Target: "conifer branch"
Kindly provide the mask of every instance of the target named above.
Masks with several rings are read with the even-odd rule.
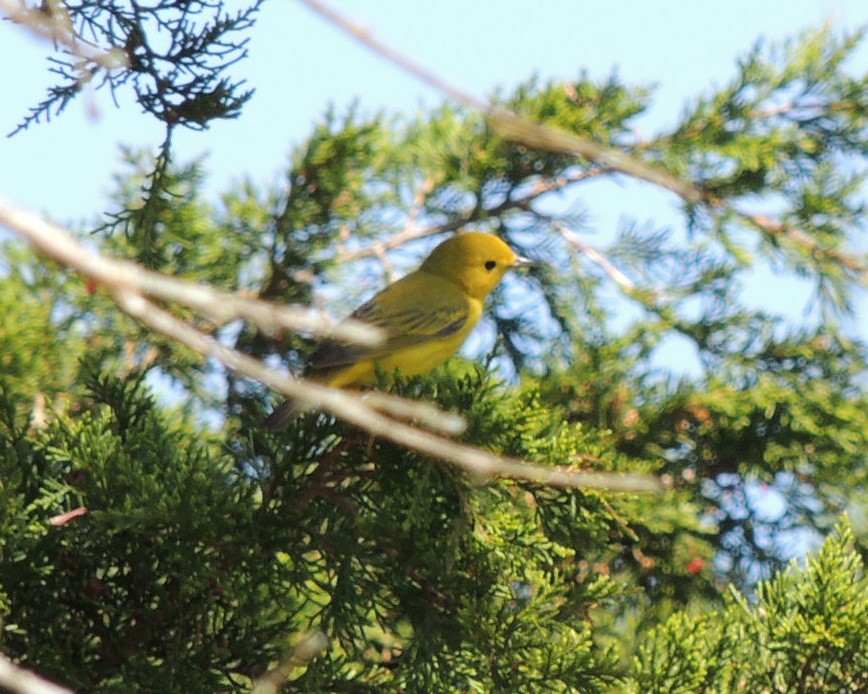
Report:
[[[851,256],[836,249],[825,246],[818,242],[807,233],[793,225],[775,220],[763,214],[753,214],[736,210],[737,214],[749,225],[754,227],[769,238],[784,237],[801,249],[805,256],[830,260],[838,264],[851,273],[862,286],[868,286],[868,261]]]

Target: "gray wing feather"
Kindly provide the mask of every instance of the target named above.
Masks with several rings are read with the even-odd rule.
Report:
[[[349,365],[363,359],[375,359],[400,349],[422,343],[432,339],[443,339],[456,333],[467,323],[469,311],[465,302],[442,303],[438,306],[434,300],[431,305],[407,308],[387,315],[376,305],[376,297],[358,308],[351,317],[382,329],[386,334],[385,343],[372,347],[328,339],[324,340],[309,357],[309,369],[316,370]]]

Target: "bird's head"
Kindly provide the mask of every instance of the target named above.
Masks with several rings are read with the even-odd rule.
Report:
[[[502,240],[491,234],[480,232],[467,232],[453,236],[437,246],[423,263],[420,270],[434,274],[458,284],[471,296],[482,301],[498,284],[509,269],[531,263],[520,257]]]

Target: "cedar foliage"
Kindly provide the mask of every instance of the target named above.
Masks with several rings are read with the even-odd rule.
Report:
[[[229,76],[258,8],[228,16],[219,2],[155,3],[146,11],[108,2],[67,4],[78,28],[134,51],[132,71],[99,83],[114,89],[130,81],[141,106],[166,124],[167,138],[159,154],[125,152],[108,218],[87,229],[107,252],[174,274],[280,301],[309,303],[316,293],[342,287],[339,315],[382,282],[381,267],[368,256],[350,264],[341,258],[394,235],[408,223],[489,229],[541,264],[528,275],[511,277],[493,298],[471,362],[458,357],[429,377],[396,381],[394,391],[460,412],[469,422],[464,441],[533,462],[662,474],[674,482],[665,499],[548,488],[507,479],[480,484],[452,468],[314,413],[274,436],[257,428],[276,397],[136,325],[81,277],[49,265],[15,242],[4,242],[0,288],[0,650],[31,669],[80,691],[242,691],[280,662],[288,691],[861,691],[866,685],[864,534],[838,519],[844,509],[864,518],[868,429],[864,345],[841,327],[867,266],[851,249],[864,225],[867,76],[851,76],[846,62],[864,39],[820,29],[778,47],[757,46],[740,61],[731,84],[689,103],[675,127],[639,142],[632,125],[654,103],[652,90],[582,75],[569,84],[529,80],[496,98],[516,112],[654,162],[703,189],[706,203],[682,206],[677,223],[627,217],[602,253],[637,283],[625,292],[559,234],[560,225],[588,233],[595,188],[615,175],[591,162],[506,142],[474,112],[447,105],[415,118],[366,117],[357,109],[329,112],[295,151],[280,190],[249,180],[212,201],[203,195],[204,164],[172,159],[171,131],[242,114],[249,93]],[[801,325],[744,302],[740,287],[759,268],[813,283],[816,303]],[[200,328],[245,352],[298,367],[311,343],[299,335],[266,336],[244,326],[200,324]],[[673,375],[655,358],[674,335],[692,345],[702,366],[696,376]],[[65,106],[77,94],[71,64],[21,127]],[[792,541],[808,532],[829,538],[806,567],[785,566]],[[189,71],[204,70],[194,88],[158,54],[155,21]],[[431,245],[420,240],[393,254],[408,269]],[[55,528],[48,519],[81,505],[89,513]],[[30,426],[44,399],[51,407],[47,426]],[[775,514],[756,499],[765,488],[778,504]],[[234,45],[219,61],[208,51]],[[637,317],[615,322],[616,309]]]

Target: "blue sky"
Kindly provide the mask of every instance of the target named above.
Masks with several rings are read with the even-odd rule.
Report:
[[[501,84],[507,88],[537,72],[544,79],[571,79],[585,69],[592,78],[604,78],[615,69],[626,84],[657,84],[653,107],[639,123],[646,135],[675,122],[688,100],[725,84],[733,77],[735,61],[760,37],[774,42],[827,22],[845,30],[868,24],[868,4],[862,0],[732,0],[722,3],[670,0],[613,2],[543,1],[532,9],[528,3],[505,0],[496,3],[446,0],[437,3],[335,1],[333,6],[372,31],[380,39],[434,71],[462,90],[484,98]],[[371,53],[293,0],[270,0],[249,40],[250,58],[238,64],[232,73],[257,91],[240,119],[218,123],[205,132],[178,132],[176,154],[180,161],[208,152],[209,188],[216,193],[245,176],[265,184],[279,182],[291,148],[301,142],[330,103],[340,110],[356,99],[364,111],[410,112],[443,102],[443,97]],[[0,195],[69,223],[94,218],[105,206],[113,172],[119,171],[119,144],[156,149],[163,132],[128,99],[116,109],[108,92],[86,93],[53,120],[0,141]],[[0,57],[8,68],[0,73],[0,132],[9,133],[53,81],[45,62],[52,48],[5,21],[0,24]],[[627,212],[618,203],[626,197],[610,192],[612,205],[595,205],[591,225],[612,230]],[[776,280],[770,290],[791,305],[794,291],[806,297],[808,289]],[[868,50],[864,48],[850,67],[855,73],[868,70]],[[756,291],[769,295],[769,279],[760,277]],[[643,191],[631,191],[631,204],[641,204]],[[230,1],[228,7],[246,4]]]
[[[544,78],[572,78],[583,69],[601,79],[615,68],[626,83],[658,84],[654,107],[644,123],[649,132],[676,120],[686,99],[727,83],[733,74],[735,60],[761,36],[774,41],[828,21],[844,29],[868,23],[868,4],[861,0],[730,1],[722,4],[687,0],[615,2],[545,1],[531,11],[529,3],[504,0],[496,3],[449,0],[427,4],[390,0],[369,2],[334,1],[333,5],[371,30],[378,37],[470,92],[483,97],[500,85],[510,86],[536,72]],[[372,54],[292,0],[272,0],[265,5],[250,42],[250,57],[233,71],[257,91],[240,119],[219,123],[205,132],[182,132],[178,139],[180,158],[208,152],[213,187],[219,189],[242,175],[269,182],[283,170],[290,147],[302,140],[330,102],[341,108],[356,98],[364,109],[408,111],[441,103],[442,97]],[[59,118],[0,141],[0,194],[63,219],[85,217],[102,209],[118,159],[118,144],[155,147],[162,132],[129,101],[116,110],[108,92],[96,92],[73,102]],[[0,57],[7,68],[0,73],[0,132],[9,132],[52,82],[46,63],[51,47],[5,21],[0,24]],[[863,49],[853,70],[866,70],[868,56]]]

